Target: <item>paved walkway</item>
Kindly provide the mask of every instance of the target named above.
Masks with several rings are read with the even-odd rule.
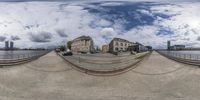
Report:
[[[101,71],[103,72],[108,71],[112,71],[126,68],[130,66],[132,66],[139,62],[140,60],[141,62],[142,56],[148,55],[150,53],[148,52],[142,52],[144,53],[139,53],[135,55],[131,55],[120,57],[122,56],[108,56],[107,54],[107,57],[97,56],[93,55],[95,56],[89,55],[91,56],[84,55],[62,56],[65,59],[70,62],[76,65],[85,69],[86,69],[94,71]]]
[[[200,98],[200,70],[198,67],[181,64],[163,57],[155,52],[139,64],[138,64],[136,69],[131,70],[125,73],[119,75],[106,77],[93,76],[82,73],[75,70],[68,64],[53,52],[52,52],[34,61],[27,64],[5,68],[0,69],[0,100],[199,100]]]

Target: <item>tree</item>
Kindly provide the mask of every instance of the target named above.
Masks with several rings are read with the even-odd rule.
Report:
[[[66,49],[67,48],[63,45],[62,45],[59,47],[60,51],[65,51]]]
[[[71,50],[72,41],[68,41],[67,44],[67,48]]]

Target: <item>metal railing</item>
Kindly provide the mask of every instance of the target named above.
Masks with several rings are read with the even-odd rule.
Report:
[[[163,51],[158,51],[159,53],[163,55],[172,57],[177,58],[189,60],[200,60],[200,54],[196,54],[182,53],[177,52]]]
[[[44,50],[46,51],[41,51],[33,52],[22,54],[4,54],[0,55],[0,66],[13,65],[24,62],[30,61],[34,59],[38,58],[48,53],[49,52],[51,51],[48,50]]]

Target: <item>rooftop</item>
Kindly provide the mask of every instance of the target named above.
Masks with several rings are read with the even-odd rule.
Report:
[[[125,39],[119,38],[113,38],[112,42],[113,41],[117,41],[126,42],[133,43],[135,42],[131,42]]]
[[[72,41],[81,40],[91,40],[93,39],[89,36],[88,36],[82,35],[84,36],[81,36],[77,38],[76,38]]]

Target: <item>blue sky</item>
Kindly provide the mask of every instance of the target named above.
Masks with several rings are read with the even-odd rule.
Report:
[[[176,0],[179,2],[170,2],[170,0],[166,2],[155,0],[149,1],[147,2],[143,0],[125,1],[122,0],[118,1],[105,1],[101,0],[95,1],[85,0],[79,1],[81,0],[65,2],[69,0],[59,1],[55,0],[53,3],[49,0],[45,1],[40,1],[28,2],[19,0],[19,2],[0,2],[0,11],[1,9],[0,18],[0,47],[3,47],[6,40],[13,40],[16,46],[24,48],[35,47],[52,47],[56,46],[60,44],[64,44],[68,41],[82,35],[89,35],[94,39],[95,45],[101,46],[101,45],[109,43],[113,37],[117,37],[122,38],[135,42],[139,42],[145,45],[150,45],[156,48],[166,48],[166,40],[171,40],[173,44],[184,44],[188,46],[196,47],[200,47],[200,15],[199,11],[200,7],[200,2],[194,0],[193,2],[184,0]]]

